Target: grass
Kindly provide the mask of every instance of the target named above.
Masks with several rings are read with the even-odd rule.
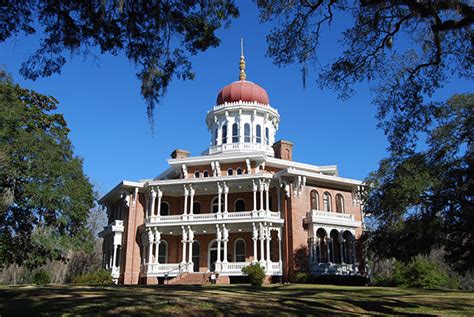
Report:
[[[155,315],[166,316],[173,315],[186,316],[261,315],[274,316],[289,315],[397,315],[401,314],[432,315],[474,315],[474,292],[435,290],[421,290],[379,287],[359,287],[297,284],[285,285],[280,284],[257,288],[241,285],[218,286],[214,285],[204,286],[99,286],[53,285],[44,287],[30,286],[0,286],[0,316],[16,316],[43,315],[47,316],[92,315]]]

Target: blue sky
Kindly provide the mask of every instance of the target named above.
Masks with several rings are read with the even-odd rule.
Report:
[[[378,163],[386,154],[387,143],[382,131],[376,128],[375,107],[371,105],[371,95],[367,85],[359,85],[355,96],[348,100],[339,100],[335,92],[316,88],[315,73],[311,71],[304,89],[299,65],[283,68],[273,65],[272,60],[265,57],[266,46],[265,37],[272,24],[260,24],[254,2],[241,1],[239,5],[241,17],[228,28],[217,32],[222,41],[220,46],[191,58],[196,75],[195,81],[173,81],[155,114],[155,135],[151,133],[147,119],[145,105],[140,95],[140,84],[135,75],[137,70],[124,56],[97,55],[95,60],[72,55],[60,74],[33,82],[24,80],[18,73],[21,64],[38,46],[38,37],[17,37],[0,44],[0,64],[5,64],[8,70],[20,85],[55,97],[60,101],[59,112],[63,113],[71,130],[70,137],[75,148],[75,153],[83,158],[85,171],[100,194],[104,194],[123,179],[132,180],[154,177],[167,167],[166,159],[175,148],[187,149],[195,156],[209,146],[210,136],[204,121],[207,110],[214,105],[217,94],[222,87],[238,78],[238,66],[240,51],[240,38],[244,37],[248,79],[264,87],[270,96],[271,105],[279,111],[281,118],[277,139],[291,140],[294,145],[293,160],[318,165],[338,164],[340,176],[361,180],[378,167]],[[338,33],[347,21],[335,22],[324,37],[320,51],[321,62],[331,61],[342,50],[337,43]],[[446,99],[454,93],[472,90],[468,82],[455,80],[435,95],[440,100]]]

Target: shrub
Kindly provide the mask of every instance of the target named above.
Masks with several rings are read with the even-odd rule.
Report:
[[[46,285],[51,283],[51,278],[49,272],[43,269],[37,269],[37,270],[33,272],[32,278],[32,282],[37,285]]]
[[[308,273],[302,272],[297,272],[295,275],[294,282],[297,283],[303,284],[307,283],[309,275]]]
[[[104,269],[103,269],[96,271],[77,276],[73,279],[73,283],[92,284],[113,284],[114,282],[111,275],[109,271]]]
[[[451,278],[449,275],[442,271],[436,262],[432,261],[425,257],[421,256],[417,256],[407,264],[396,262],[395,261],[393,277],[393,284],[404,287],[423,288],[429,289],[434,288],[459,288],[459,281],[455,278]]]
[[[260,286],[262,285],[265,278],[265,273],[262,267],[257,263],[258,264],[252,264],[248,266],[242,268],[242,273],[247,276],[249,277],[250,282],[252,286]]]

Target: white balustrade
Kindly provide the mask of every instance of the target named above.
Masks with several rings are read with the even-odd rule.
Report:
[[[187,222],[197,222],[215,221],[216,219],[220,219],[225,222],[226,219],[233,221],[237,219],[242,220],[249,220],[253,219],[258,218],[264,219],[269,218],[273,220],[281,219],[280,212],[276,212],[260,211],[256,213],[251,211],[245,211],[241,212],[231,212],[219,214],[220,213],[207,213],[203,214],[183,215],[182,214],[178,215],[156,216],[151,216],[146,219],[146,223],[150,224],[157,223],[174,223],[179,224],[184,221]]]

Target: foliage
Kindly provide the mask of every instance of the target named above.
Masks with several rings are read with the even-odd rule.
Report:
[[[250,282],[252,286],[260,286],[263,284],[265,277],[265,273],[264,269],[259,265],[261,264],[255,263],[257,264],[253,264],[243,267],[242,269],[242,273],[247,276],[249,277]]]
[[[34,271],[32,277],[32,282],[37,285],[46,285],[51,283],[51,278],[49,272],[43,269],[38,269]]]
[[[406,263],[418,254],[429,254],[433,247],[444,247],[447,261],[457,272],[469,272],[474,266],[474,202],[473,198],[474,188],[473,176],[474,94],[454,95],[447,103],[438,105],[436,109],[436,124],[433,124],[427,135],[427,149],[403,156],[392,156],[382,161],[378,171],[371,174],[367,181],[369,185],[365,208],[369,218],[376,223],[370,236],[369,243],[373,257],[386,258],[393,257]]]
[[[58,2],[31,0],[27,1],[7,1],[2,7],[2,20],[0,24],[0,43],[20,33],[30,35],[37,32],[38,26],[42,27],[42,36],[39,48],[24,62],[20,71],[25,78],[35,80],[40,77],[47,77],[60,72],[67,61],[66,55],[95,56],[95,50],[99,50],[100,54],[124,55],[139,68],[137,76],[141,81],[141,93],[147,104],[147,115],[151,121],[155,105],[160,101],[173,77],[185,80],[194,78],[189,56],[219,45],[220,41],[215,32],[223,26],[227,26],[232,19],[238,17],[239,13],[232,0],[190,1],[66,1]]]
[[[68,137],[69,129],[62,115],[54,112],[57,107],[58,101],[52,97],[43,95],[31,90],[24,89],[4,77],[0,81],[0,154],[4,158],[0,171],[0,192],[2,197],[9,197],[0,212],[0,261],[3,265],[14,263],[32,268],[45,264],[47,260],[63,259],[68,250],[91,248],[92,235],[87,225],[88,214],[94,203],[94,193],[91,185],[82,168],[82,160],[74,155],[72,146]]]
[[[101,269],[94,272],[92,272],[84,274],[77,276],[73,279],[73,283],[90,284],[112,284],[114,283],[111,275],[110,272],[104,269]]]
[[[429,260],[425,257],[421,256],[417,256],[407,264],[404,264],[400,262],[395,262],[393,278],[393,284],[397,286],[419,288],[425,288],[430,289],[443,287],[448,288],[459,288],[459,281],[453,278],[451,278],[444,272],[443,272],[435,262]]]
[[[308,281],[309,275],[309,274],[305,272],[298,272],[295,274],[294,281],[296,283],[304,284]]]

